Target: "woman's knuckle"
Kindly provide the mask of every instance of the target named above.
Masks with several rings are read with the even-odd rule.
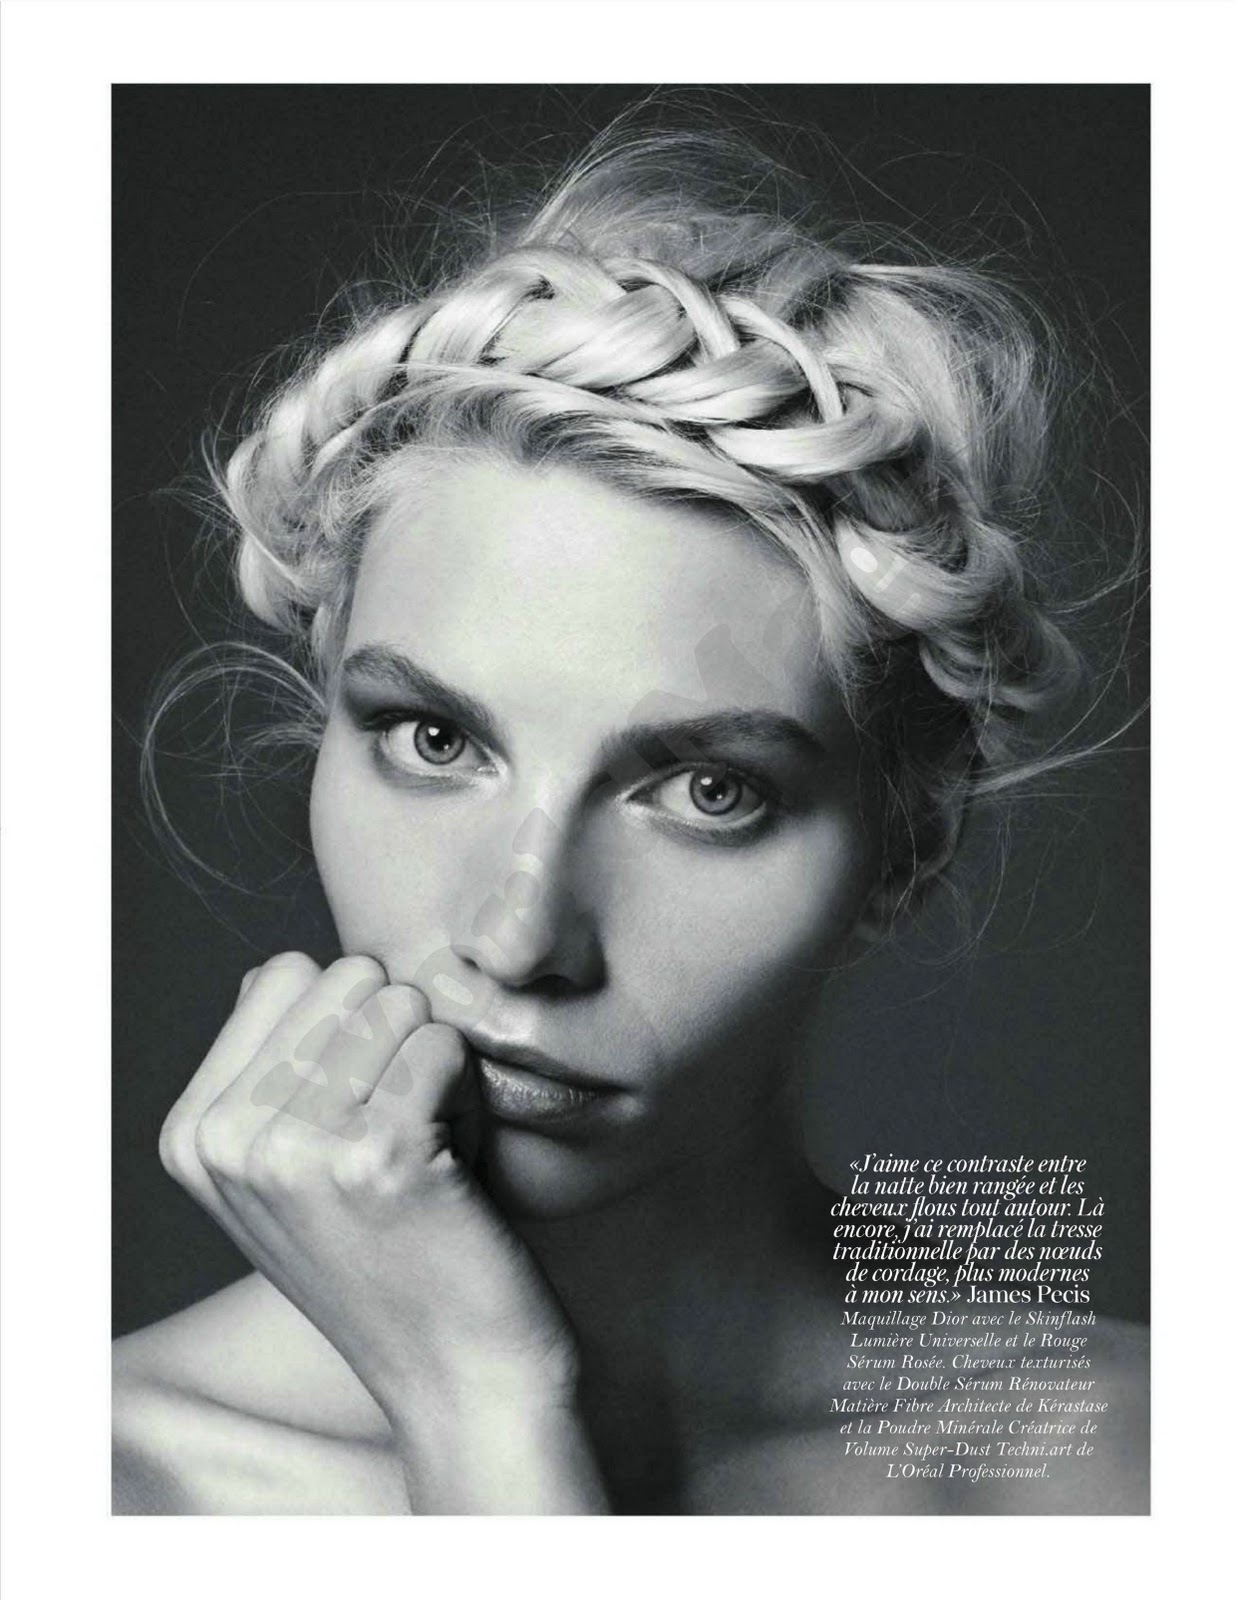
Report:
[[[338,958],[333,964],[331,970],[332,976],[354,984],[376,984],[381,985],[387,983],[387,975],[385,969],[377,959],[368,955],[349,955]]]
[[[425,1167],[427,1175],[433,1182],[435,1195],[450,1201],[465,1202],[471,1206],[474,1202],[473,1191],[468,1170],[448,1147],[439,1145],[426,1152]]]
[[[278,1112],[261,1126],[251,1142],[246,1157],[246,1173],[254,1187],[266,1190],[291,1190],[304,1186],[311,1177],[311,1154],[303,1130],[292,1116]]]
[[[359,1002],[349,1017],[345,1019],[345,1028],[349,1031],[358,1031],[371,1038],[380,1037],[388,1031],[390,1025],[386,1006],[383,1000],[383,990],[359,998]]]
[[[332,1177],[337,1187],[344,1193],[351,1194],[382,1192],[387,1188],[394,1170],[390,1141],[381,1131],[367,1126],[362,1136],[354,1140],[341,1141],[339,1149],[334,1153],[331,1165]]]
[[[467,1060],[467,1048],[463,1037],[457,1029],[447,1024],[435,1022],[429,1022],[419,1029],[416,1035],[419,1050],[422,1054],[422,1059],[431,1061],[436,1066],[450,1070],[462,1068]]]
[[[166,1118],[160,1130],[158,1144],[159,1159],[166,1172],[178,1181],[182,1181],[190,1169],[195,1152],[192,1126],[179,1108],[173,1108]]]
[[[317,976],[320,970],[317,963],[307,954],[300,951],[291,950],[279,952],[269,958],[257,972],[255,982],[266,976],[291,976],[309,980]]]
[[[386,1039],[393,1044],[428,1021],[428,1008],[423,998],[406,986],[387,984],[369,997],[360,1009],[360,1014],[374,1039]]]
[[[199,1120],[194,1131],[194,1151],[201,1165],[214,1175],[225,1177],[238,1176],[240,1168],[240,1152],[234,1131],[226,1118],[219,1113],[207,1111]]]
[[[420,1028],[428,1024],[430,1019],[430,1009],[428,1001],[422,991],[410,985],[394,983],[386,986],[382,992],[384,1007],[393,1020],[397,1019],[410,1029]]]

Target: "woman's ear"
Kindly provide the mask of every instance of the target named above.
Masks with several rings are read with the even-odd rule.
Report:
[[[896,911],[904,900],[904,893],[900,893],[882,877],[874,884],[866,902],[853,923],[843,946],[843,954],[839,965],[844,966],[867,955],[888,937]]]
[[[885,920],[874,910],[869,911],[865,910],[852,929],[849,944],[856,947],[861,952],[874,947],[884,938],[888,930]]]

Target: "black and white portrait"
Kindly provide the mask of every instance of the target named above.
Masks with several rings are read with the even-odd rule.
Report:
[[[115,1509],[123,1514],[979,1515],[1147,1511],[1145,467],[1147,95],[1141,87],[676,88],[130,86],[114,92],[116,386]],[[1104,1213],[1104,1254],[1053,1329],[1080,1330],[1061,1364],[1103,1419],[1086,1458],[960,1475],[876,1471],[844,1426],[858,1335],[833,1237],[848,1172],[864,1157],[1083,1160]],[[973,1298],[949,1337],[982,1346]]]

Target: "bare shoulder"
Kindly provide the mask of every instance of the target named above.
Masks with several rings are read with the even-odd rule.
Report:
[[[173,1515],[193,1512],[190,1463],[182,1444],[198,1407],[195,1397],[164,1385],[156,1378],[142,1373],[119,1342],[113,1348],[112,1399],[112,1511],[119,1515]]]
[[[854,1349],[849,1381],[805,1405],[797,1422],[753,1435],[713,1460],[697,1480],[694,1510],[723,1514],[966,1515],[1145,1515],[1149,1510],[1149,1330],[1138,1324],[1084,1314],[1022,1311],[955,1316],[938,1328],[912,1318],[871,1332],[881,1342]]]
[[[334,1351],[263,1280],[245,1279],[170,1317],[118,1339],[113,1346],[113,1513],[120,1515],[181,1515],[310,1512],[396,1512],[407,1510],[384,1443],[385,1424]]]
[[[988,1389],[981,1374],[960,1398],[977,1406],[995,1401],[992,1411],[967,1411],[958,1421],[983,1423],[992,1431],[958,1432],[968,1446],[949,1462],[954,1477],[941,1480],[942,1511],[983,1515],[1148,1515],[1150,1437],[1149,1329],[1144,1325],[1083,1312],[1025,1308],[1017,1325],[1018,1343],[1009,1368],[991,1376],[1001,1384]]]
[[[208,1507],[212,1497],[206,1462],[231,1456],[233,1443],[262,1413],[250,1402],[259,1398],[260,1368],[252,1349],[246,1352],[247,1334],[255,1324],[256,1300],[244,1280],[160,1321],[117,1339],[112,1348],[113,1513],[123,1515],[192,1515]]]
[[[1061,1377],[1051,1367],[1026,1397],[1033,1401],[1029,1417],[1048,1426],[1072,1427],[1074,1432],[1061,1434],[1062,1454],[1053,1459],[1034,1508],[1050,1514],[1095,1515],[1148,1515],[1150,1510],[1150,1337],[1147,1325],[1098,1316],[1091,1327],[1077,1330],[1087,1335],[1081,1352],[1090,1365]],[[1010,1483],[1001,1490],[992,1509],[1001,1513],[1017,1510],[1018,1485]]]

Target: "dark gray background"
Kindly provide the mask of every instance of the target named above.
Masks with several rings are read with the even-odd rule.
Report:
[[[219,574],[196,546],[199,516],[170,490],[196,468],[198,439],[275,346],[309,334],[326,299],[364,265],[374,226],[390,228],[392,191],[447,206],[530,151],[567,154],[641,92],[630,88],[503,86],[129,87],[115,90],[115,362],[114,1313],[118,1333],[179,1308],[248,1269],[228,1240],[162,1172],[155,1149],[159,1124],[228,1012],[242,971],[281,947],[333,955],[332,931],[308,865],[270,883],[302,828],[296,796],[268,787],[258,809],[221,801],[203,766],[174,759],[167,773],[169,796],[190,843],[259,889],[244,893],[185,880],[173,871],[140,812],[135,741],[155,677],[200,638],[227,630]],[[1100,1310],[1145,1318],[1148,1287],[1148,787],[1143,723],[1094,761],[1017,806],[1003,894],[983,937],[962,958],[942,959],[959,941],[942,906],[921,931],[836,982],[837,1007],[811,1099],[812,1142],[827,1177],[865,1150],[926,1155],[1071,1152],[1091,1161],[1090,1192],[1105,1194],[1108,1256],[1094,1280]],[[1128,543],[1134,521],[1119,499],[1140,493],[1148,372],[1148,92],[1139,86],[788,86],[744,91],[762,123],[814,126],[828,138],[833,159],[802,144],[846,215],[908,227],[962,250],[977,243],[1054,305],[1072,348],[1097,348],[1112,388],[1082,440],[1076,504],[1081,537]],[[1145,614],[1139,611],[1126,667],[1095,731],[1112,726],[1146,693]],[[978,827],[963,863],[983,882],[994,828]],[[1089,473],[1114,485],[1105,499],[1088,495]],[[409,241],[433,212],[412,210]]]

